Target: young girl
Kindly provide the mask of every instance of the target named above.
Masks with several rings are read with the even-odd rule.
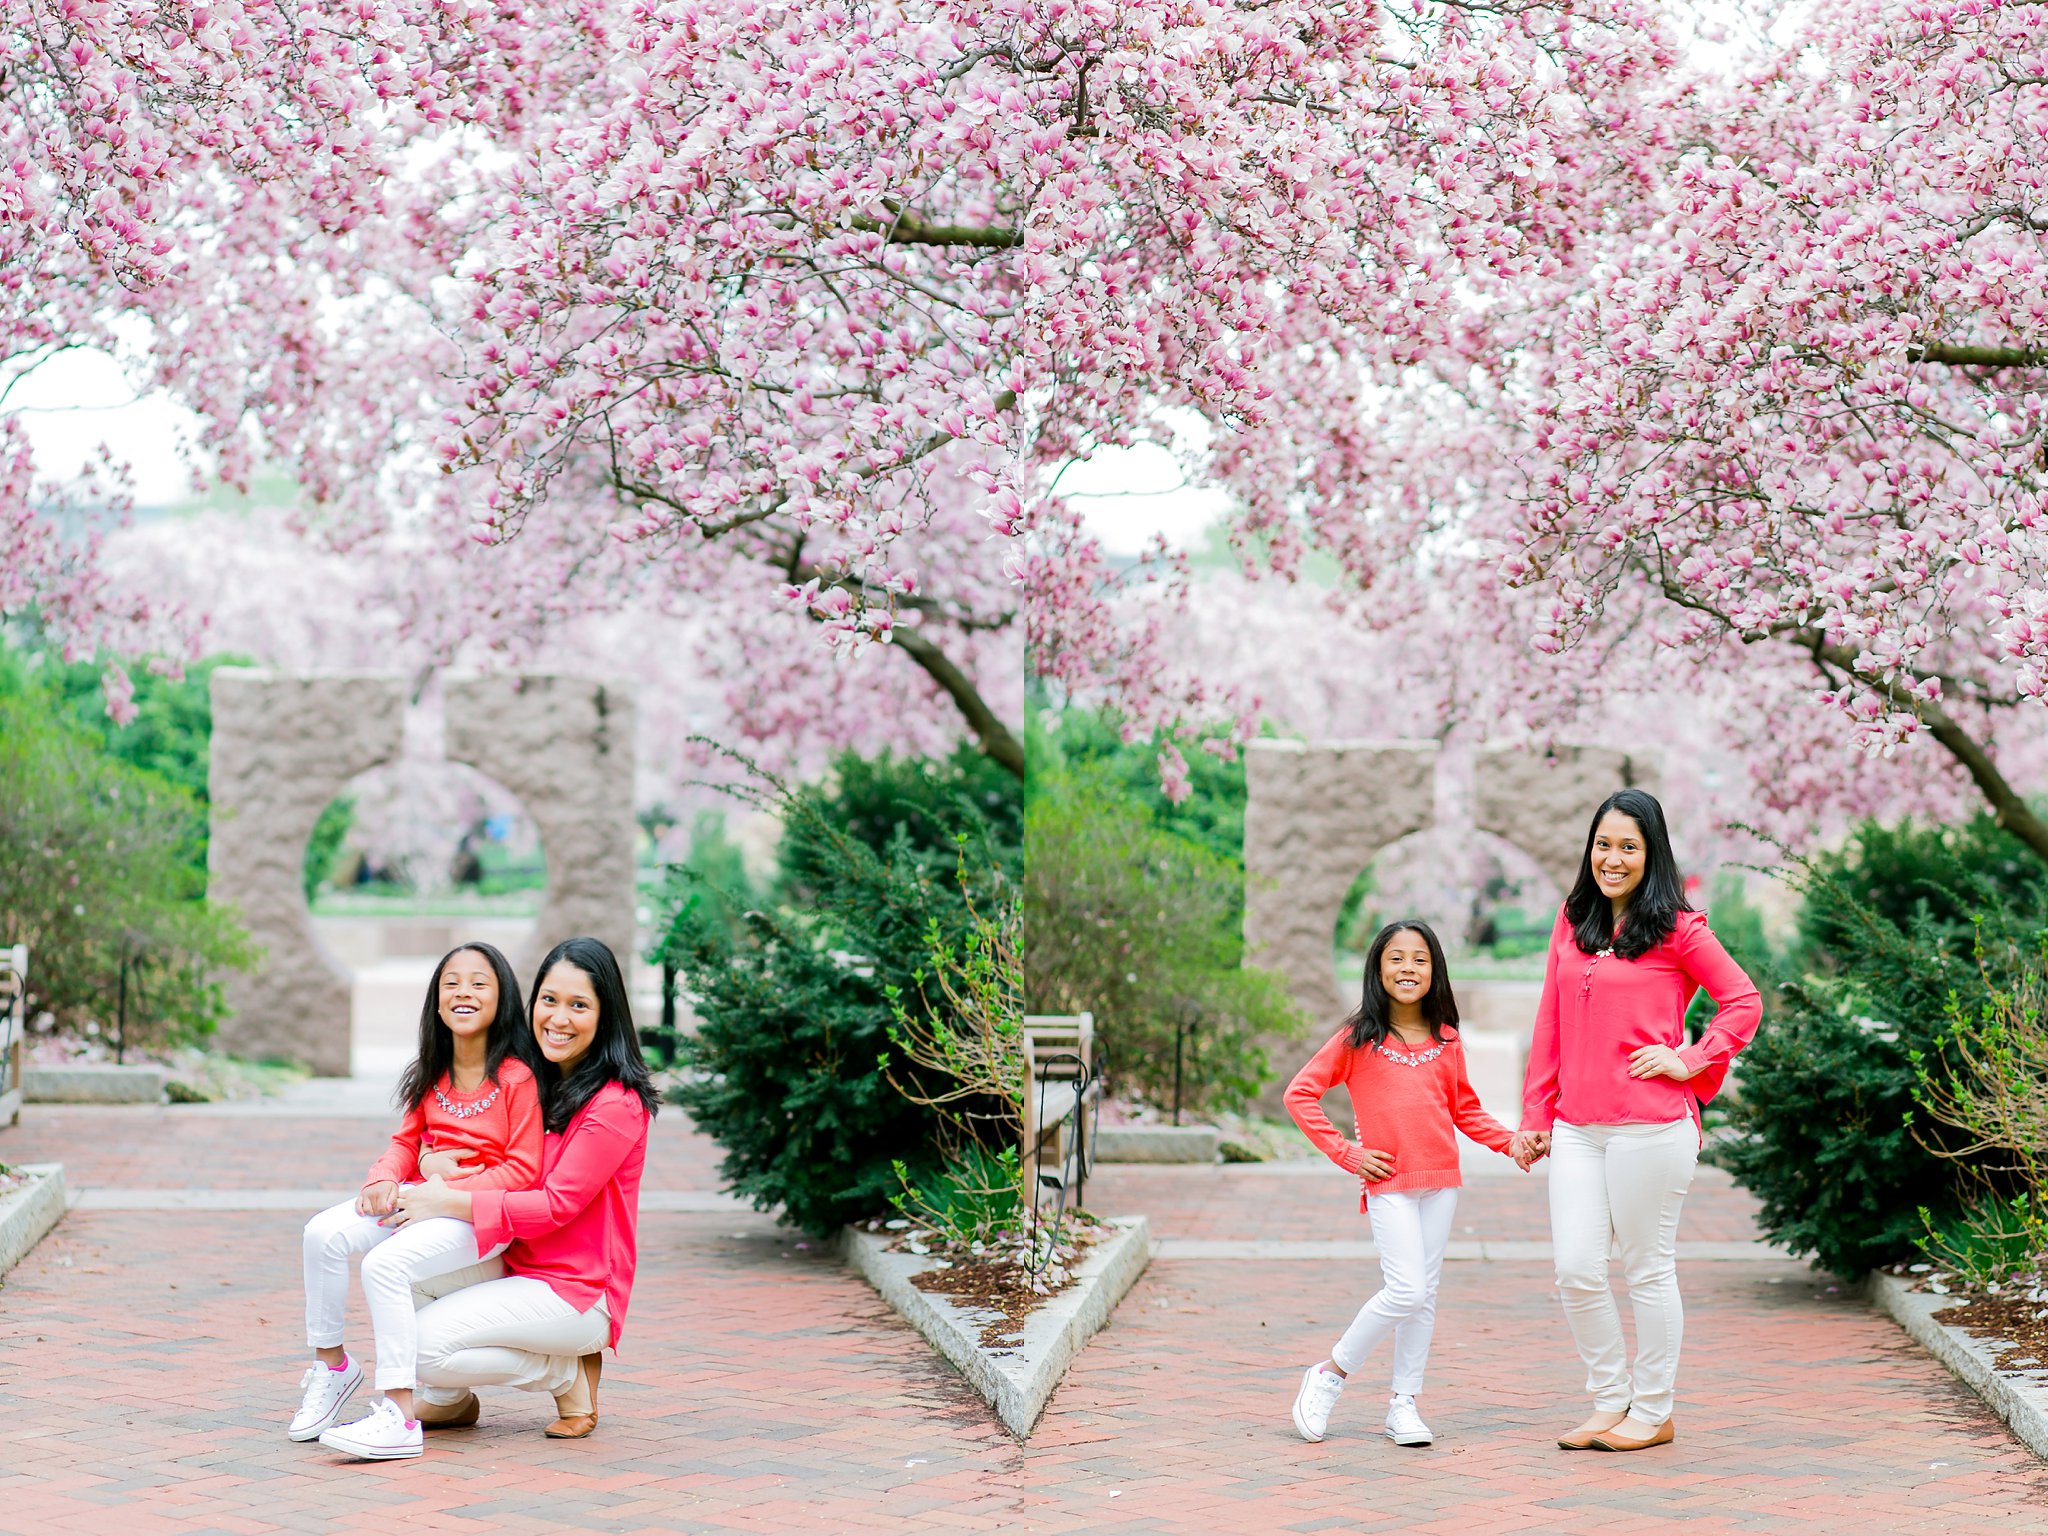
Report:
[[[515,976],[504,956],[491,945],[472,943],[450,952],[437,966],[421,1011],[419,1054],[400,1082],[397,1098],[405,1117],[384,1156],[371,1168],[357,1197],[312,1217],[303,1232],[308,1344],[318,1355],[301,1380],[302,1402],[287,1431],[294,1442],[315,1439],[362,1458],[387,1459],[420,1455],[423,1437],[412,1412],[417,1346],[413,1283],[491,1258],[503,1245],[483,1253],[470,1223],[446,1219],[397,1227],[386,1223],[407,1183],[440,1174],[462,1189],[526,1190],[539,1176],[543,1136],[542,1107],[534,1074],[523,1058],[532,1048]],[[371,1315],[376,1353],[376,1388],[384,1397],[363,1420],[336,1428],[341,1407],[362,1382],[362,1369],[343,1347],[349,1258],[361,1252],[363,1290]]]
[[[1284,1098],[1292,1116],[1320,1151],[1362,1180],[1361,1208],[1368,1213],[1383,1275],[1383,1287],[1365,1304],[1326,1360],[1307,1368],[1293,1406],[1293,1421],[1304,1439],[1320,1442],[1347,1378],[1389,1332],[1394,1336],[1392,1395],[1384,1431],[1399,1446],[1424,1446],[1434,1438],[1416,1409],[1431,1341],[1440,1271],[1462,1181],[1454,1129],[1498,1152],[1508,1153],[1513,1135],[1482,1109],[1469,1081],[1455,1026],[1458,1016],[1440,944],[1426,924],[1403,920],[1379,930],[1367,957],[1361,1005],[1289,1085]],[[1319,1106],[1324,1094],[1340,1082],[1349,1089],[1359,1142],[1344,1140]]]

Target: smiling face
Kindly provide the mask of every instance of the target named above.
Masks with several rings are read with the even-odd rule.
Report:
[[[438,984],[438,1011],[441,1022],[457,1039],[486,1034],[497,1015],[499,991],[495,970],[484,955],[472,950],[461,950],[452,955],[443,967]]]
[[[571,1071],[591,1048],[599,1025],[599,1005],[590,977],[580,968],[566,961],[557,961],[543,977],[535,997],[532,1022],[536,1040],[544,1057],[564,1073]]]
[[[1381,953],[1380,976],[1383,989],[1399,1011],[1405,1014],[1410,1009],[1417,1009],[1428,993],[1433,979],[1433,967],[1427,943],[1422,934],[1411,929],[1397,930]]]
[[[1646,868],[1647,852],[1641,828],[1634,819],[1616,810],[1610,810],[1600,820],[1595,830],[1590,855],[1590,866],[1598,888],[1620,910],[1640,885]]]

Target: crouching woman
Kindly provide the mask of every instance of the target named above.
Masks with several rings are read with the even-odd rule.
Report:
[[[454,1215],[475,1225],[480,1250],[506,1242],[502,1276],[446,1291],[419,1312],[417,1414],[427,1429],[467,1426],[478,1419],[477,1386],[502,1385],[553,1394],[558,1419],[544,1431],[552,1438],[582,1438],[597,1427],[596,1392],[604,1348],[620,1338],[635,1273],[638,1200],[650,1124],[659,1103],[638,1044],[619,964],[609,948],[593,938],[573,938],[551,949],[537,972],[528,1012],[540,1055],[545,1134],[540,1185],[530,1190],[463,1192],[433,1179],[402,1194],[397,1211],[406,1220]]]

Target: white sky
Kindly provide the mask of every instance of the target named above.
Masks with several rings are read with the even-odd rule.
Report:
[[[131,467],[137,504],[148,506],[188,501],[193,493],[181,445],[196,440],[197,416],[158,390],[139,395],[111,355],[99,349],[80,348],[50,357],[14,386],[0,410],[18,417],[31,442],[41,475],[63,481],[95,458],[102,442]]]

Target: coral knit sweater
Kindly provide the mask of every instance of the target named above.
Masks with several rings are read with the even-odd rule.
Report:
[[[1455,1130],[1496,1151],[1506,1151],[1513,1137],[1507,1128],[1483,1110],[1470,1084],[1457,1031],[1446,1027],[1441,1050],[1431,1059],[1432,1045],[1408,1047],[1390,1033],[1382,1046],[1350,1047],[1348,1028],[1339,1031],[1297,1074],[1283,1096],[1289,1112],[1315,1146],[1339,1166],[1361,1178],[1361,1212],[1372,1194],[1462,1186]],[[1348,1088],[1356,1118],[1357,1143],[1346,1140],[1331,1124],[1319,1100],[1339,1082]],[[1361,1174],[1361,1146],[1392,1154],[1394,1175],[1374,1184]]]
[[[1732,1059],[1754,1036],[1762,1015],[1759,991],[1713,935],[1702,912],[1679,912],[1674,930],[1664,941],[1635,960],[1582,953],[1561,907],[1554,927],[1526,1073],[1522,1128],[1547,1132],[1559,1119],[1572,1125],[1667,1124],[1687,1117],[1700,1124],[1698,1107],[1719,1092]],[[1638,1080],[1627,1075],[1630,1055],[1647,1043],[1672,1046],[1694,1075],[1682,1083],[1663,1076]],[[1720,1009],[1697,1043],[1684,1044],[1683,1017],[1695,991],[1704,988]]]
[[[421,1150],[467,1150],[479,1154],[464,1173],[445,1180],[451,1188],[473,1192],[490,1189],[525,1189],[534,1184],[540,1175],[543,1127],[538,1085],[531,1071],[515,1058],[501,1062],[496,1083],[487,1078],[474,1093],[458,1093],[446,1075],[406,1114],[386,1151],[364,1178],[364,1186],[386,1181],[402,1183],[417,1180]],[[456,1115],[441,1107],[440,1094],[459,1109],[471,1109],[468,1115]]]
[[[651,1120],[636,1093],[613,1081],[599,1090],[561,1133],[546,1133],[540,1186],[526,1191],[479,1191],[471,1202],[480,1251],[509,1241],[504,1263],[507,1274],[537,1277],[578,1312],[587,1311],[601,1296],[607,1304],[610,1343],[615,1347],[621,1333],[636,1269],[638,1199]]]

